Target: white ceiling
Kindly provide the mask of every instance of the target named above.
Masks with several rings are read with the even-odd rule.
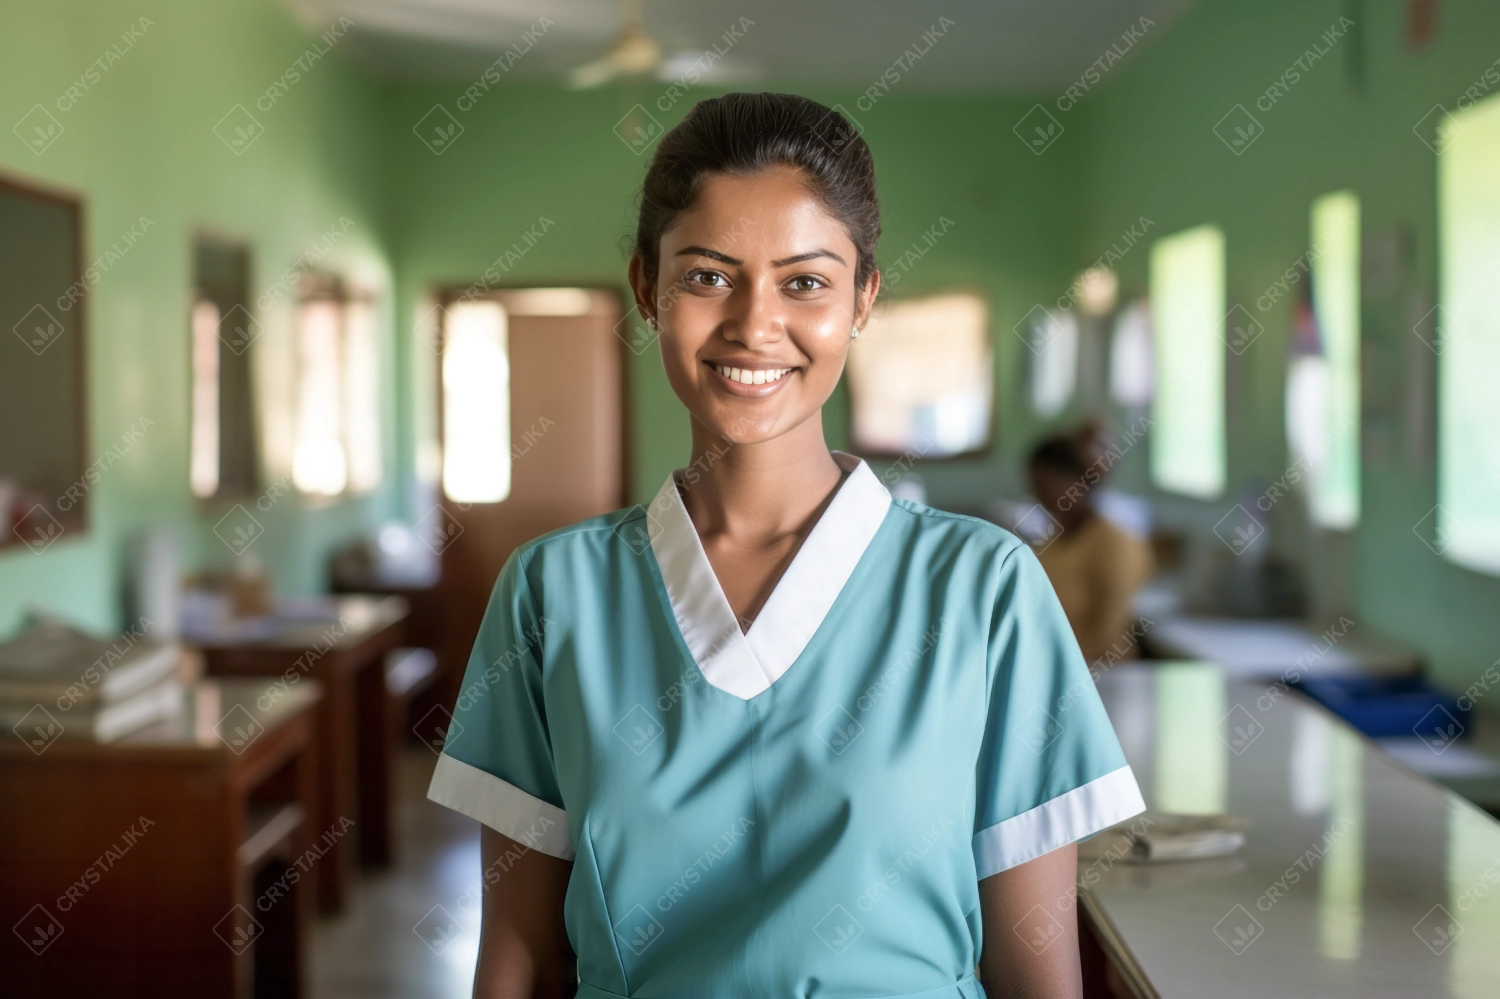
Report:
[[[1152,21],[1129,55],[1133,57],[1167,31],[1168,23],[1197,0],[955,0],[919,5],[907,0],[766,0],[730,3],[717,0],[644,0],[643,25],[668,56],[661,77],[673,80],[710,46],[726,47],[722,35],[733,26],[742,33],[715,67],[718,83],[800,83],[865,90],[911,48],[928,46],[922,37],[945,17],[953,23],[909,69],[898,68],[901,90],[1035,94],[1064,89],[1113,45],[1126,46],[1121,36],[1144,17]],[[506,73],[506,79],[561,81],[566,71],[600,55],[622,27],[621,0],[285,0],[308,28],[321,33],[342,16],[355,23],[337,44],[377,73],[397,80],[471,81],[544,16],[554,23]],[[742,16],[754,24],[740,27]]]

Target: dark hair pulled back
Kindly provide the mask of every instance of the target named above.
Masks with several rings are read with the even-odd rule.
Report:
[[[644,180],[634,250],[642,258],[646,275],[654,282],[659,272],[660,238],[695,201],[705,174],[751,174],[777,165],[800,169],[814,194],[846,229],[857,250],[855,286],[862,289],[875,268],[875,248],[881,232],[873,160],[867,144],[841,114],[804,97],[772,93],[733,93],[703,100],[660,140]]]

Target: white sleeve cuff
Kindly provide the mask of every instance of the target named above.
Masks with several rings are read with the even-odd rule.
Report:
[[[978,832],[972,837],[977,876],[981,880],[1089,836],[1144,811],[1145,805],[1131,769],[1125,766],[1054,798],[1034,808]]]
[[[468,816],[514,840],[550,856],[572,861],[574,855],[564,811],[482,770],[441,752],[428,792],[429,799]]]

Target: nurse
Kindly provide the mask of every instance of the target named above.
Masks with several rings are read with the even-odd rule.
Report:
[[[1075,842],[1144,808],[1062,610],[1031,549],[997,526],[893,498],[865,462],[827,448],[820,416],[881,287],[873,256],[880,230],[872,154],[840,115],[804,98],[772,94],[733,94],[701,102],[659,143],[645,181],[630,279],[641,316],[657,333],[665,373],[691,419],[692,456],[650,502],[548,534],[517,549],[497,580],[428,794],[483,823],[484,896],[476,997],[916,999],[1079,995]]]

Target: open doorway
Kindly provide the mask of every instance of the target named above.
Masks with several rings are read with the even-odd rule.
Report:
[[[442,588],[448,619],[445,671],[457,685],[497,575],[516,546],[551,530],[624,506],[625,464],[623,346],[613,330],[621,315],[619,297],[609,291],[575,288],[526,288],[449,297],[443,302],[438,394],[443,461],[443,505],[456,523],[449,529],[454,539],[442,552]]]

